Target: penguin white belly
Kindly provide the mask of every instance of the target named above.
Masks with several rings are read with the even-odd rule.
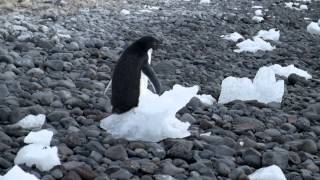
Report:
[[[146,92],[148,87],[148,77],[142,72],[141,71],[140,86],[140,95]],[[148,55],[148,63],[151,64],[151,59],[152,49],[149,49],[147,53]]]

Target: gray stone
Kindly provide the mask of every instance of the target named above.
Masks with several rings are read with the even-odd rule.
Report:
[[[34,68],[35,66],[33,60],[29,58],[24,58],[24,57],[22,58],[17,58],[15,62],[15,64],[17,67],[21,67]]]
[[[219,174],[226,177],[231,173],[230,167],[226,164],[222,162],[219,162],[219,161],[215,163],[214,166],[218,174]]]
[[[303,140],[303,142],[301,148],[302,151],[307,152],[312,154],[316,154],[318,152],[318,148],[316,143],[311,139],[305,139],[307,140]]]
[[[124,160],[128,158],[128,155],[125,148],[121,145],[116,145],[114,146],[113,146],[107,149],[105,153],[105,156],[113,160]]]
[[[124,169],[121,169],[111,174],[110,175],[111,178],[113,178],[122,180],[126,180],[131,178],[132,176],[132,174],[128,171]]]
[[[252,148],[251,148],[247,150],[242,154],[242,157],[245,163],[250,166],[257,168],[261,167],[261,153],[256,150]]]
[[[158,168],[158,166],[154,163],[148,160],[144,160],[140,161],[140,167],[142,172],[145,173],[150,174],[154,174],[155,172]]]
[[[164,162],[166,163],[161,164],[162,168],[162,171],[160,171],[164,174],[171,175],[180,174],[178,173],[183,173],[185,170],[183,168],[179,168],[174,165],[168,161]]]
[[[82,180],[80,176],[75,172],[73,171],[71,171],[67,173],[61,180]]]
[[[6,62],[4,63],[10,64],[14,63],[14,60],[11,56],[7,55],[0,55],[0,62]]]
[[[193,143],[189,141],[185,140],[178,140],[167,152],[167,156],[169,156],[175,158],[180,158],[185,160],[189,160],[192,159],[192,151]]]
[[[63,176],[63,172],[59,169],[53,169],[50,173],[52,176],[53,177],[56,179],[61,179]]]
[[[64,62],[60,60],[48,60],[47,62],[46,60],[46,64],[45,62],[46,66],[47,66],[53,70],[58,71],[62,71],[64,67]]]
[[[47,119],[50,121],[59,121],[63,118],[69,117],[70,115],[68,111],[64,110],[57,110],[55,111],[54,111],[48,114]]]
[[[0,98],[3,98],[8,96],[9,94],[9,92],[6,85],[4,84],[0,84]]]
[[[181,121],[186,122],[190,122],[188,123],[193,124],[197,122],[197,121],[191,114],[187,113],[185,113],[185,115],[184,113],[180,119]]]
[[[282,169],[286,169],[288,165],[288,163],[289,157],[288,152],[284,151],[276,150],[278,151],[268,151],[264,153],[263,152],[262,159],[262,165],[265,166],[273,165],[273,164],[277,165]]]

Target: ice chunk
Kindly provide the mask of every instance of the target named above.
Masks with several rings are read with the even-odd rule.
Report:
[[[48,171],[57,165],[60,165],[60,160],[58,156],[57,147],[51,147],[38,144],[29,144],[20,149],[14,161],[15,165],[21,164],[25,164],[30,167],[34,165],[41,171]]]
[[[275,102],[282,102],[282,97],[284,93],[284,81],[282,80],[276,81],[275,75],[272,69],[265,67],[261,67],[258,71],[253,81],[247,78],[243,78],[229,77],[223,80],[221,87],[221,92],[218,103],[226,103],[230,102],[234,100],[240,100],[244,101],[249,100],[257,100],[264,103]]]
[[[140,13],[152,13],[153,11],[147,9],[143,9],[138,11]]]
[[[300,5],[300,10],[308,10],[308,6],[306,5]]]
[[[262,9],[264,7],[262,6],[252,6],[253,9]]]
[[[223,39],[229,40],[235,42],[236,42],[240,39],[244,39],[244,37],[237,32],[234,32],[228,35],[223,36]]]
[[[198,95],[194,96],[198,98],[199,100],[200,98],[200,101],[204,104],[209,106],[213,105],[214,101],[215,102],[217,101],[210,95],[202,94],[203,95]]]
[[[243,78],[229,77],[223,80],[221,87],[221,93],[218,102],[221,103],[226,103],[230,102],[234,100],[244,100],[242,101],[251,100],[256,100],[263,103],[276,102],[282,102],[282,97],[284,93],[284,81],[282,80],[276,81],[275,74],[282,76],[288,77],[289,75],[294,73],[307,79],[313,78],[308,72],[307,72],[297,68],[292,65],[286,67],[282,67],[277,64],[268,67],[264,66],[259,69],[253,81],[247,78]]]
[[[254,53],[260,50],[265,51],[271,51],[276,48],[272,46],[271,45],[271,44],[258,37],[254,37],[253,40],[253,41],[250,39],[248,39],[237,44],[237,45],[239,49],[233,50],[238,53],[246,51],[248,52],[252,52]]]
[[[44,123],[46,118],[44,114],[35,115],[29,114],[31,115],[28,115],[18,122],[15,124],[23,128],[28,129],[41,128]]]
[[[266,40],[279,41],[280,35],[280,31],[275,30],[274,28],[271,29],[267,31],[265,30],[260,30],[257,35],[256,37],[262,38],[262,39]]]
[[[130,11],[125,9],[123,9],[119,12],[124,15],[129,15],[130,13]]]
[[[268,67],[271,68],[273,70],[275,74],[282,76],[289,77],[290,74],[296,74],[307,79],[311,79],[312,77],[308,72],[295,67],[293,64],[289,65],[285,67],[280,66],[279,64],[276,64]]]
[[[258,16],[263,16],[262,10],[260,9],[256,10],[255,11],[255,15]]]
[[[315,22],[311,22],[307,27],[307,31],[311,34],[320,35],[320,28],[319,24]]]
[[[211,0],[200,0],[200,2],[198,3],[203,4],[207,4],[211,2]]]
[[[253,16],[252,20],[256,22],[260,22],[259,23],[263,21],[265,19],[263,17],[259,16]]]
[[[31,132],[25,137],[24,142],[27,144],[38,144],[46,146],[49,146],[53,135],[53,132],[45,129],[37,132]]]
[[[109,133],[116,138],[124,138],[128,140],[137,140],[153,142],[157,142],[167,138],[183,138],[191,135],[188,131],[190,124],[187,122],[182,122],[175,117],[177,111],[186,105],[192,97],[196,96],[199,89],[199,86],[187,87],[183,87],[179,85],[174,85],[172,89],[163,93],[161,96],[152,93],[151,91],[147,90],[139,97],[139,106],[123,114],[113,114],[105,118],[101,122],[100,127],[104,129]]]
[[[293,4],[294,6],[293,2],[285,2],[285,7],[289,8],[293,8]]]
[[[284,174],[280,168],[276,165],[272,165],[267,167],[259,169],[250,175],[249,174],[249,179],[252,180],[283,180],[287,180]]]
[[[159,10],[161,8],[157,6],[153,6],[145,5],[142,7],[145,9],[155,10]]]
[[[37,177],[31,174],[25,172],[18,166],[16,165],[8,171],[4,176],[0,176],[0,180],[40,180]]]

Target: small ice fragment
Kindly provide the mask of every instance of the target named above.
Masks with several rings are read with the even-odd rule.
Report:
[[[293,2],[285,2],[285,7],[289,8],[293,8]]]
[[[256,37],[262,38],[262,39],[266,40],[279,41],[280,35],[280,31],[278,31],[273,28],[268,31],[264,30],[260,30],[257,35]]]
[[[38,144],[30,144],[25,146],[19,150],[15,159],[14,162],[16,165],[21,164],[25,164],[30,167],[34,165],[41,171],[48,171],[57,165],[60,165],[60,160],[58,156],[58,151],[57,147],[53,147],[45,146]]]
[[[161,7],[154,6],[150,6],[149,9],[152,10],[159,10],[160,8]]]
[[[253,16],[252,20],[259,23],[263,21],[265,19],[263,17],[259,16]]]
[[[23,128],[28,129],[41,128],[44,123],[46,118],[44,114],[40,114],[35,116],[36,115],[29,114],[31,115],[28,115],[18,122],[15,124]]]
[[[307,31],[311,34],[320,35],[320,28],[319,24],[315,22],[311,22],[307,27]]]
[[[38,144],[46,146],[49,146],[53,135],[53,132],[45,129],[35,132],[31,132],[25,137],[24,142],[27,144]]]
[[[20,167],[16,165],[8,171],[4,176],[0,176],[0,179],[3,180],[39,180],[36,176],[29,173],[27,173],[20,168]]]
[[[275,73],[276,74],[282,76],[284,76],[288,78],[290,74],[296,74],[307,79],[311,79],[312,77],[308,72],[295,67],[293,64],[289,65],[285,67],[283,67],[278,64],[275,64],[270,66],[267,68],[271,68]]]
[[[217,101],[210,95],[203,94],[201,95],[196,95],[195,97],[199,98],[202,103],[209,106],[213,105],[214,101],[215,102]]]
[[[208,133],[203,133],[199,135],[201,136],[210,136],[211,134],[211,132],[206,132]]]
[[[262,6],[252,6],[253,9],[262,9],[264,7]]]
[[[125,9],[122,9],[120,13],[124,15],[129,15],[130,13],[130,11]]]
[[[306,5],[300,5],[300,10],[308,10],[308,6]]]
[[[237,32],[233,32],[235,33],[232,33],[228,35],[223,36],[223,39],[229,40],[235,42],[236,42],[240,39],[244,39],[244,37],[240,34]]]
[[[138,11],[141,13],[152,13],[153,11],[147,9],[143,9]]]
[[[270,166],[256,170],[255,172],[249,175],[249,179],[252,180],[283,180],[287,180],[284,174],[280,168],[276,165],[272,165]]]
[[[248,52],[252,52],[254,53],[260,50],[265,51],[271,51],[275,49],[275,47],[273,46],[271,46],[271,44],[258,37],[254,37],[253,40],[249,39],[248,39],[237,44],[237,47],[240,48],[233,51],[238,53],[247,51]]]
[[[255,11],[255,15],[258,16],[263,16],[262,10],[260,9],[256,10]]]
[[[200,0],[200,2],[198,3],[203,4],[207,4],[211,2],[211,0]]]

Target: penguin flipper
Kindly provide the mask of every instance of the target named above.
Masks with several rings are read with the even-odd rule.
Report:
[[[156,93],[160,95],[161,93],[161,86],[159,81],[154,70],[153,71],[152,67],[147,63],[143,66],[142,71],[148,78],[152,84],[153,88],[155,89]]]

